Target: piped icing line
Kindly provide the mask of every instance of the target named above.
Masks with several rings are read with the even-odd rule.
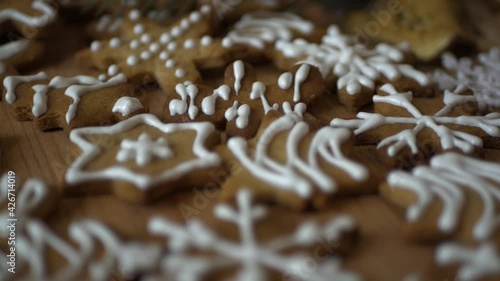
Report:
[[[500,168],[499,164],[476,159],[455,153],[449,153],[433,157],[429,166],[420,166],[414,169],[411,174],[401,171],[396,171],[389,174],[387,181],[392,189],[403,189],[411,191],[417,195],[417,201],[407,209],[407,219],[412,222],[420,219],[431,204],[438,198],[443,204],[443,208],[438,218],[437,226],[441,232],[447,234],[456,230],[460,224],[460,217],[464,211],[466,200],[465,189],[478,195],[481,199],[483,208],[480,216],[473,225],[472,234],[475,241],[486,241],[500,226],[500,211],[498,207],[500,200],[500,177],[498,173]]]
[[[245,66],[243,62],[240,60],[238,60],[234,62],[233,66],[234,76],[235,78],[234,89],[236,93],[236,95],[238,95],[241,88],[242,81],[245,75]]]
[[[111,126],[107,127],[93,127],[77,129],[73,130],[70,135],[70,140],[82,150],[82,154],[71,166],[68,170],[65,177],[67,183],[72,185],[95,180],[109,179],[110,180],[124,180],[133,183],[142,190],[146,190],[162,182],[169,180],[174,180],[189,172],[199,169],[214,167],[220,164],[220,157],[216,154],[205,149],[204,144],[209,135],[215,131],[214,125],[207,123],[197,123],[165,124],[159,121],[154,115],[148,114],[141,114]],[[84,171],[86,165],[101,153],[101,149],[88,141],[85,137],[87,135],[115,135],[129,130],[141,124],[156,128],[166,134],[182,131],[196,131],[196,136],[193,146],[193,152],[197,158],[183,163],[170,170],[163,171],[160,175],[152,176],[135,172],[123,166],[115,165],[96,172]]]
[[[316,133],[309,148],[306,161],[302,160],[298,154],[299,143],[309,132],[309,125],[303,121],[301,109],[305,109],[303,104],[297,107],[299,113],[290,110],[290,105],[284,105],[288,110],[286,115],[272,122],[260,137],[256,145],[253,160],[248,154],[248,143],[242,138],[233,138],[228,141],[228,147],[241,164],[257,178],[280,189],[286,190],[295,193],[303,198],[308,198],[312,195],[314,186],[327,193],[335,192],[338,184],[320,169],[317,159],[318,156],[328,163],[339,168],[353,177],[353,179],[361,181],[366,179],[368,175],[367,170],[344,156],[340,147],[343,143],[349,140],[351,133],[345,129],[324,128]],[[287,162],[283,164],[276,162],[267,155],[268,146],[279,134],[289,131],[286,147]]]
[[[229,48],[236,44],[247,45],[257,49],[264,49],[267,44],[272,44],[278,40],[284,40],[289,41],[293,39],[295,31],[304,34],[309,34],[313,32],[315,26],[310,22],[305,20],[296,15],[289,13],[255,12],[243,16],[240,21],[235,24],[234,30],[229,32],[222,42],[222,47]]]
[[[216,102],[218,98],[219,98],[225,101],[228,101],[230,97],[231,91],[230,87],[226,85],[223,85],[218,88],[214,90],[212,95],[204,98],[202,102],[202,112],[207,115],[210,116],[214,114],[215,114],[216,108]]]
[[[57,89],[65,88],[74,85],[89,85],[98,84],[102,82],[100,80],[90,76],[78,75],[80,76],[68,77],[57,76],[51,79],[48,85],[44,85],[40,84],[32,87],[35,93],[33,97],[33,104],[32,113],[35,117],[39,117],[47,112],[47,95],[48,91],[52,88]]]
[[[66,120],[67,124],[70,124],[76,114],[77,108],[80,101],[82,95],[92,92],[115,86],[126,83],[127,79],[124,74],[119,74],[104,82],[97,83],[90,85],[73,85],[69,86],[67,90],[65,91],[65,95],[73,99],[73,103],[70,105],[66,114]]]
[[[41,27],[48,24],[54,20],[56,15],[56,11],[46,2],[42,1],[33,1],[32,8],[42,13],[42,15],[38,16],[30,16],[15,9],[7,8],[9,9],[0,10],[0,23],[11,20],[12,21],[20,22],[27,25],[34,27]]]
[[[294,92],[293,101],[296,103],[300,102],[301,97],[301,93],[300,88],[304,82],[308,79],[310,71],[310,65],[306,64],[302,64],[297,71],[294,78]]]
[[[190,119],[193,120],[197,117],[198,113],[198,108],[195,104],[195,100],[197,96],[199,91],[197,86],[191,83],[178,83],[175,88],[176,93],[182,98],[180,99],[173,99],[169,104],[169,109],[171,116],[180,115],[184,114],[188,112]],[[189,104],[187,101],[189,97]]]
[[[318,240],[328,236],[328,242],[341,241],[343,234],[355,229],[355,222],[350,216],[342,215],[329,221],[324,226],[312,221],[306,221],[297,228],[295,232],[285,235],[273,240],[260,243],[257,238],[255,229],[258,220],[262,220],[267,217],[268,210],[261,206],[252,204],[253,194],[246,189],[242,189],[237,195],[236,201],[237,207],[220,204],[215,207],[213,212],[216,219],[227,222],[237,227],[240,235],[240,241],[231,240],[221,236],[197,219],[191,219],[183,226],[161,217],[155,217],[150,220],[148,227],[150,234],[159,236],[168,240],[168,245],[172,255],[166,255],[162,261],[161,280],[178,280],[187,275],[193,280],[201,280],[213,273],[236,267],[241,267],[233,278],[244,280],[259,280],[266,281],[271,280],[266,270],[272,270],[295,279],[317,281],[330,280],[333,275],[337,281],[360,281],[358,275],[342,270],[340,260],[332,259],[320,265],[313,271],[302,269],[301,262],[309,259],[301,253],[290,252],[291,250],[302,247],[310,247],[316,245]],[[189,249],[195,249],[197,254],[190,254]],[[285,256],[283,252],[290,253]]]
[[[445,93],[443,100],[444,106],[439,112],[432,116],[426,115],[422,115],[418,109],[411,103],[412,97],[411,93],[397,93],[392,85],[385,85],[380,88],[389,94],[389,96],[381,96],[377,95],[372,98],[375,103],[383,103],[404,108],[414,117],[398,117],[386,116],[376,113],[359,112],[357,116],[358,119],[348,120],[336,118],[331,121],[331,126],[353,129],[355,134],[358,135],[368,132],[384,125],[405,124],[412,124],[416,126],[413,129],[405,130],[384,139],[378,144],[378,148],[388,146],[387,154],[392,157],[405,147],[409,147],[414,155],[418,153],[417,138],[418,133],[426,128],[433,130],[439,137],[441,146],[445,151],[454,148],[460,149],[464,153],[472,153],[476,147],[482,147],[483,143],[482,139],[474,135],[460,131],[450,129],[444,125],[455,125],[473,127],[480,129],[491,137],[500,137],[500,113],[492,113],[485,116],[468,116],[450,117],[444,116],[448,113],[456,106],[466,104],[475,100],[473,96],[460,95],[449,91]]]
[[[260,99],[262,102],[263,108],[266,115],[270,110],[277,110],[279,107],[278,103],[273,105],[274,106],[270,106],[269,102],[267,101],[266,94],[266,89],[267,91],[266,85],[261,82],[258,81],[253,83],[252,88],[250,95],[250,98],[253,100]]]
[[[139,110],[144,108],[144,107],[141,102],[137,98],[133,97],[122,97],[117,100],[112,109],[113,114],[114,113],[119,113],[123,116],[125,117]]]
[[[142,133],[139,137],[137,141],[133,140],[126,139],[121,142],[120,150],[118,152],[116,156],[117,162],[124,163],[134,158],[136,163],[139,166],[146,166],[152,162],[153,158],[166,159],[172,158],[174,156],[172,151],[169,147],[167,141],[162,137],[154,141],[151,138],[147,133]]]
[[[374,90],[376,81],[383,77],[389,80],[394,80],[403,77],[408,77],[416,81],[422,86],[427,86],[429,83],[429,78],[423,73],[406,64],[403,64],[404,54],[401,47],[395,47],[385,44],[379,44],[374,49],[370,49],[366,46],[356,42],[355,38],[341,33],[337,26],[331,25],[324,37],[321,44],[312,43],[308,42],[303,39],[295,39],[292,43],[288,40],[278,40],[275,44],[275,49],[283,54],[286,58],[299,60],[299,63],[306,63],[317,66],[325,79],[333,74],[337,79],[337,88],[340,89],[346,88],[348,95],[355,95],[361,92],[363,87]]]
[[[6,60],[7,59],[26,50],[29,46],[29,41],[27,40],[16,40],[18,41],[14,41],[1,45],[0,48],[0,61]]]
[[[237,128],[242,129],[246,128],[248,126],[251,110],[250,106],[246,104],[242,104],[241,106],[237,106],[239,105],[238,101],[234,101],[233,105],[225,111],[225,117],[227,121],[231,121],[236,118],[236,124]]]
[[[470,248],[461,244],[453,242],[450,242],[439,245],[435,253],[435,259],[438,264],[446,266],[455,265],[459,265],[456,281],[469,281],[482,280],[497,276],[500,276],[500,254],[493,243],[484,243],[475,248]]]
[[[18,85],[24,83],[34,82],[37,81],[45,80],[49,79],[45,72],[39,72],[38,74],[22,76],[8,76],[4,79],[3,84],[4,87],[6,91],[5,97],[6,101],[10,104],[14,103],[16,99],[15,91]]]

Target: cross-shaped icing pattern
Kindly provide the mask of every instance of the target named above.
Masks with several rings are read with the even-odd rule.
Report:
[[[376,113],[360,112],[354,120],[335,119],[331,121],[331,126],[353,129],[355,134],[362,143],[369,144],[378,144],[378,148],[382,150],[391,164],[397,164],[399,153],[408,153],[413,156],[423,151],[427,154],[433,151],[425,152],[422,146],[426,143],[432,142],[433,150],[441,151],[458,150],[464,153],[472,153],[479,148],[495,146],[494,140],[483,143],[483,139],[492,140],[500,137],[500,113],[494,113],[483,116],[475,116],[477,109],[475,97],[467,94],[464,88],[458,88],[456,92],[446,91],[442,97],[438,96],[439,100],[433,99],[416,99],[411,92],[398,92],[391,84],[385,84],[380,89],[381,94],[373,97]],[[425,114],[421,112],[427,106],[436,103],[443,103],[442,109],[431,114]],[[394,134],[386,128],[394,128]],[[438,144],[436,148],[434,144]]]
[[[231,138],[228,142],[227,146],[237,162],[241,165],[242,171],[228,179],[223,186],[221,195],[222,199],[233,198],[239,189],[244,187],[257,190],[281,204],[296,208],[303,208],[311,204],[321,208],[327,196],[338,193],[343,194],[355,193],[368,186],[369,172],[364,166],[353,161],[345,156],[347,144],[351,139],[351,134],[349,130],[326,127],[319,130],[312,130],[308,124],[303,121],[304,105],[299,103],[293,111],[290,105],[286,103],[285,107],[286,115],[279,117],[278,113],[274,111],[267,117],[254,140],[248,141],[242,138]],[[260,196],[259,192],[255,191],[256,196]],[[285,197],[290,200],[283,200]]]
[[[143,166],[149,164],[154,158],[167,159],[173,157],[173,153],[169,147],[167,142],[164,138],[160,138],[155,141],[154,142],[147,133],[142,133],[137,141],[126,139],[121,142],[121,146],[116,156],[116,160],[119,162],[126,162],[130,160],[134,160],[138,166]]]
[[[485,243],[481,244],[476,248],[471,248],[457,243],[449,242],[439,246],[436,251],[436,260],[439,265],[449,266],[452,265],[459,265],[459,269],[455,280],[460,281],[491,280],[497,280],[500,276],[500,253],[493,243]]]
[[[436,156],[431,160],[430,166],[418,166],[410,173],[399,171],[391,172],[387,179],[387,185],[382,186],[382,194],[390,200],[399,204],[404,201],[402,194],[411,193],[416,196],[416,200],[408,204],[403,203],[407,210],[407,222],[417,228],[422,229],[427,225],[432,225],[432,237],[451,237],[468,241],[484,241],[491,239],[499,241],[498,236],[500,229],[500,177],[498,173],[500,169],[500,164],[481,160],[454,153],[449,153]],[[426,239],[426,231],[422,230],[414,238]],[[436,209],[437,205],[442,205],[439,212],[429,212]]]
[[[57,76],[50,79],[43,71],[34,75],[16,76],[7,76],[2,83],[5,90],[5,98],[17,119],[21,121],[28,120],[35,120],[39,129],[44,130],[59,128],[71,129],[79,127],[99,125],[116,122],[125,119],[133,114],[141,113],[145,111],[139,100],[129,96],[134,94],[134,87],[127,83],[126,77],[122,74],[118,74],[104,81],[94,77],[81,75],[72,77]]]
[[[356,41],[355,37],[342,34],[336,26],[331,26],[323,38],[321,44],[311,43],[303,39],[296,39],[292,42],[285,40],[278,40],[275,45],[276,56],[274,58],[278,65],[287,65],[298,62],[305,62],[318,67],[329,85],[335,82],[340,101],[352,109],[357,109],[370,102],[378,84],[389,81],[395,85],[401,90],[412,90],[418,93],[422,93],[422,87],[426,87],[429,83],[428,77],[410,65],[405,63],[406,49],[402,46],[393,46],[381,43],[374,48],[370,48]]]
[[[130,26],[131,32],[126,32],[126,27],[121,37],[116,37],[109,40],[91,42],[90,49],[80,52],[77,58],[82,65],[94,66],[102,70],[107,70],[111,75],[118,71],[123,73],[134,82],[141,83],[148,82],[143,79],[148,75],[152,75],[164,90],[172,88],[177,84],[186,81],[196,82],[202,79],[197,68],[209,68],[220,67],[228,63],[232,56],[234,49],[228,50],[221,47],[221,39],[211,38],[213,14],[212,8],[208,5],[204,5],[199,9],[180,19],[168,27],[161,26],[155,21],[147,19],[140,21],[140,15],[135,11],[131,11],[129,16],[125,18],[125,27]]]
[[[68,185],[68,192],[89,189],[94,181],[113,181],[117,195],[129,200],[146,201],[153,198],[147,197],[154,193],[156,198],[160,192],[166,193],[178,187],[196,187],[209,181],[209,172],[216,172],[221,170],[219,156],[210,150],[219,143],[219,135],[211,123],[163,124],[155,116],[148,114],[141,114],[109,127],[92,127],[73,130],[70,135],[71,141],[81,149],[81,154],[68,170],[65,178]],[[126,194],[134,193],[134,197],[123,195],[120,191]],[[197,176],[193,177],[194,172]]]
[[[442,63],[445,70],[437,70],[429,76],[439,85],[442,90],[451,90],[462,87],[467,87],[473,91],[479,103],[480,109],[485,110],[492,110],[500,108],[500,48],[492,48],[489,52],[481,54],[477,57],[477,63],[475,63],[469,58],[462,58],[458,59],[452,54],[445,54],[442,58]]]
[[[333,259],[322,264],[314,271],[303,270],[302,263],[307,261],[308,254],[295,252],[289,255],[282,254],[285,250],[302,249],[317,245],[318,241],[328,237],[326,243],[338,243],[342,241],[344,235],[356,229],[354,222],[349,216],[340,216],[325,225],[321,226],[314,222],[304,222],[294,233],[268,241],[259,242],[256,237],[255,225],[257,221],[266,217],[267,210],[260,206],[252,206],[252,194],[247,190],[243,190],[238,193],[237,210],[227,205],[217,205],[213,212],[217,219],[237,226],[241,240],[236,242],[220,236],[197,219],[189,220],[186,226],[181,226],[162,218],[153,218],[149,225],[150,232],[168,238],[170,254],[164,257],[162,264],[162,273],[158,280],[170,279],[175,280],[205,280],[212,273],[237,266],[241,268],[234,274],[234,280],[273,280],[269,274],[269,269],[279,273],[284,278],[291,278],[295,280],[309,280],[318,281],[331,280],[333,275],[337,281],[356,281],[361,279],[355,274],[342,270],[340,259]],[[190,249],[198,250],[196,256],[189,253]],[[205,252],[217,255],[204,255]]]
[[[226,70],[224,84],[215,89],[201,85],[192,84],[188,82],[179,84],[175,87],[175,93],[166,98],[165,115],[167,121],[178,122],[207,121],[214,123],[218,128],[225,128],[228,135],[232,136],[236,135],[248,138],[254,136],[263,118],[269,111],[280,109],[281,105],[286,102],[294,105],[298,103],[311,104],[324,94],[323,81],[319,72],[316,68],[306,64],[297,65],[289,72],[284,73],[275,84],[267,85],[257,80],[255,71],[251,65],[238,60],[228,66]]]

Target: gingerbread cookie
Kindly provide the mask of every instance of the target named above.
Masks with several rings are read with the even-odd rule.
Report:
[[[126,77],[122,74],[111,73],[114,75],[108,79],[105,75],[99,78],[88,76],[63,77],[57,76],[49,80],[48,76],[43,71],[34,75],[18,76],[7,76],[2,83],[6,93],[5,98],[10,105],[11,110],[16,118],[21,121],[35,120],[38,128],[44,130],[63,128],[69,130],[76,128],[88,126],[97,126],[117,122],[146,111],[138,99],[133,97],[135,87],[127,83]]]
[[[448,91],[433,98],[414,98],[411,92],[399,92],[390,84],[386,84],[379,89],[379,94],[372,98],[375,105],[375,113],[361,112],[357,115],[358,119],[350,120],[336,118],[330,122],[332,126],[353,129],[359,144],[377,144],[380,153],[380,157],[388,166],[403,166],[410,168],[415,165],[426,161],[432,154],[451,150],[469,154],[476,152],[482,148],[498,148],[500,144],[500,114],[494,113],[483,116],[478,114],[476,98],[464,87],[458,89],[454,92]]]
[[[404,44],[397,46],[393,46],[381,43],[372,48],[357,42],[356,38],[341,33],[336,25],[331,25],[322,39],[322,44],[312,43],[302,39],[296,39],[292,42],[285,40],[278,40],[275,45],[273,59],[280,68],[285,69],[298,62],[308,63],[319,68],[329,88],[336,88],[340,102],[352,110],[356,110],[371,102],[377,86],[390,82],[399,90],[404,91],[412,90],[418,96],[428,96],[433,94],[432,88],[428,87],[430,83],[428,77],[423,73],[417,70],[411,65],[407,63],[408,57],[407,48]]]
[[[168,239],[169,254],[162,260],[162,273],[147,280],[181,280],[187,277],[191,280],[220,280],[228,278],[217,275],[220,271],[236,269],[230,278],[237,280],[329,280],[333,276],[338,280],[360,280],[359,275],[342,270],[339,258],[326,259],[340,251],[348,249],[354,242],[353,235],[356,231],[356,225],[350,216],[340,215],[322,225],[316,222],[310,221],[303,222],[295,232],[290,224],[294,217],[282,210],[272,211],[252,203],[252,193],[248,190],[238,191],[237,208],[221,204],[214,207],[214,215],[216,219],[236,226],[237,230],[225,226],[222,232],[217,233],[208,226],[197,219],[190,219],[185,227],[160,217],[151,219],[149,225],[150,232]],[[311,249],[314,249],[314,255],[323,257],[317,262],[324,261],[311,271],[307,264],[312,255]],[[274,230],[260,233],[260,225],[267,225]],[[290,234],[283,234],[283,229],[291,229]],[[276,222],[281,223],[281,228],[274,227]],[[283,221],[283,216],[287,216],[286,222]]]
[[[410,173],[399,171],[391,172],[387,178],[387,182],[379,188],[383,197],[407,210],[407,225],[405,233],[409,239],[420,241],[436,240],[444,238],[450,238],[467,242],[479,242],[491,239],[500,244],[500,228],[498,223],[500,216],[500,178],[498,174],[500,167],[498,163],[484,161],[455,153],[449,153],[433,157],[429,166],[418,166]]]
[[[409,0],[395,1],[380,0],[376,2],[376,8],[369,11],[364,11],[354,12],[349,15],[345,24],[347,31],[358,36],[362,40],[368,43],[372,41],[396,44],[403,42],[408,42],[411,49],[419,59],[427,61],[435,59],[444,51],[448,49],[460,38],[464,36],[462,21],[460,17],[457,1],[447,0],[437,0],[413,1]]]
[[[430,74],[431,79],[439,86],[441,90],[451,90],[464,86],[473,91],[479,104],[479,108],[483,111],[488,112],[500,111],[500,48],[491,48],[488,52],[478,55],[477,62],[467,58],[463,58],[457,59],[453,54],[449,53],[443,55],[442,60],[443,69],[437,70]]]
[[[271,110],[278,110],[284,102],[294,105],[300,102],[309,105],[322,96],[325,92],[321,75],[317,69],[307,64],[296,65],[290,72],[283,73],[275,84],[267,85],[257,80],[256,72],[252,66],[239,60],[228,66],[225,72],[225,80],[223,85],[215,89],[206,86],[193,84],[189,82],[177,85],[174,93],[168,95],[165,105],[165,119],[170,122],[179,122],[208,121],[214,123],[219,129],[224,129],[229,136],[241,136],[249,138],[254,136],[264,116]]]
[[[228,140],[229,159],[236,163],[233,168],[234,174],[222,185],[221,200],[229,200],[234,198],[240,189],[247,188],[253,191],[257,200],[276,202],[281,205],[296,209],[302,209],[310,207],[320,208],[324,206],[328,197],[334,195],[344,195],[371,192],[376,188],[376,184],[370,180],[370,174],[367,168],[348,158],[349,151],[353,143],[349,130],[326,127],[319,129],[312,128],[304,119],[303,114],[306,107],[302,104],[298,104],[293,111],[289,104],[285,106],[286,115],[282,116],[277,112],[273,110],[265,118],[257,135],[254,139],[247,141],[242,138],[232,138]]]
[[[130,15],[126,17],[123,37],[116,37],[106,41],[94,41],[89,49],[80,52],[77,56],[77,60],[83,65],[95,67],[104,70],[112,68],[116,68],[137,84],[143,84],[149,82],[149,75],[153,76],[154,80],[158,82],[163,89],[173,88],[179,83],[187,81],[198,82],[201,78],[198,68],[211,68],[223,66],[231,60],[236,49],[227,50],[221,46],[220,39],[211,38],[212,31],[213,12],[210,6],[206,5],[166,27],[160,25],[152,20],[142,18],[138,15]]]
[[[50,24],[57,18],[57,9],[47,0],[20,0],[12,1],[4,0],[0,2],[0,26],[3,33],[7,33],[17,31],[27,38],[33,38],[40,35],[46,28]]]
[[[218,154],[211,151],[220,141],[220,135],[210,123],[166,124],[159,121],[155,116],[148,114],[141,114],[109,127],[92,127],[73,130],[70,135],[70,139],[81,151],[80,155],[67,171],[65,178],[67,185],[66,192],[71,193],[100,193],[112,191],[119,197],[132,202],[145,202],[157,199],[163,195],[176,189],[198,187],[202,186],[211,181],[210,174],[221,171],[221,160]],[[191,176],[196,173],[196,177]]]
[[[492,281],[499,280],[500,276],[500,250],[491,243],[483,243],[474,248],[457,243],[449,242],[448,243],[444,243],[437,248],[435,257],[438,265],[443,266],[458,266],[456,277],[452,280],[463,281]]]

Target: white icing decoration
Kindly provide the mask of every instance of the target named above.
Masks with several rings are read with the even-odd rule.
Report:
[[[118,74],[119,72],[119,67],[116,65],[112,65],[108,67],[107,75],[108,74],[110,76],[114,76]]]
[[[306,160],[302,160],[298,154],[298,147],[302,139],[310,132],[308,123],[303,122],[302,115],[306,106],[302,104],[296,106],[295,111],[291,111],[291,106],[287,103],[284,107],[288,113],[270,124],[258,140],[253,158],[248,155],[248,142],[242,138],[232,138],[227,142],[230,150],[247,171],[257,178],[277,188],[292,192],[303,198],[308,198],[312,195],[314,186],[327,193],[335,192],[338,184],[321,170],[317,158],[318,156],[326,162],[340,169],[357,181],[367,180],[368,172],[364,167],[346,158],[341,149],[342,144],[350,140],[351,133],[345,129],[324,128],[315,133],[314,137],[309,147]],[[267,155],[268,147],[273,140],[281,133],[289,132],[286,145],[286,152],[287,158],[286,163],[280,163],[272,159]]]
[[[29,41],[27,40],[18,40],[11,42],[7,43],[0,46],[0,74],[1,74],[5,73],[6,69],[6,67],[3,61],[26,50],[29,46]]]
[[[221,160],[217,154],[207,150],[204,145],[206,140],[215,130],[214,126],[209,123],[187,123],[175,124],[177,123],[165,124],[160,122],[156,116],[149,114],[141,114],[109,127],[92,127],[76,129],[70,133],[70,140],[80,148],[83,153],[71,166],[68,170],[65,177],[67,183],[73,185],[95,180],[116,180],[127,181],[132,183],[142,190],[146,190],[154,186],[167,181],[173,181],[185,175],[190,174],[199,169],[205,169],[218,166]],[[150,126],[159,130],[168,136],[168,134],[184,131],[195,131],[196,133],[192,149],[195,158],[188,160],[158,174],[154,175],[143,174],[118,165],[105,168],[98,171],[85,171],[85,168],[92,160],[100,155],[101,149],[88,141],[85,137],[87,135],[113,135],[128,131],[141,124]]]
[[[80,99],[81,96],[87,93],[96,91],[122,84],[127,82],[125,75],[120,74],[111,78],[106,82],[103,82],[90,85],[73,85],[69,86],[67,90],[65,91],[65,95],[73,99],[73,103],[70,105],[66,114],[66,121],[69,125],[75,116]]]
[[[176,61],[172,59],[168,59],[165,64],[165,65],[167,68],[171,68],[175,67],[176,63]]]
[[[133,29],[133,32],[136,34],[142,34],[145,30],[145,28],[143,24],[136,24]]]
[[[286,72],[281,75],[280,76],[278,80],[278,86],[283,90],[287,90],[291,88],[293,81],[293,74],[290,72]]]
[[[236,23],[233,31],[229,32],[227,36],[223,40],[223,47],[227,48],[233,46],[233,44],[243,44],[251,46],[258,49],[264,49],[266,44],[271,44],[279,40],[284,40],[289,41],[293,39],[294,32],[299,32],[305,34],[309,34],[314,30],[314,25],[310,22],[304,20],[298,16],[290,13],[254,12],[256,13],[247,14],[242,17],[240,21]]]
[[[44,26],[48,24],[54,20],[56,16],[56,10],[50,6],[47,2],[37,0],[33,1],[31,7],[36,10],[43,14],[39,16],[30,16],[19,11],[15,9],[9,8],[0,10],[0,23],[11,20],[12,21],[20,22],[29,26],[36,27],[40,27]]]
[[[15,91],[18,85],[22,83],[26,83],[49,79],[48,78],[48,76],[44,73],[46,72],[38,72],[40,73],[34,75],[18,76],[8,76],[4,79],[3,84],[4,87],[6,91],[5,97],[6,101],[10,104],[14,103],[16,99]]]
[[[433,130],[439,136],[441,147],[445,150],[456,148],[466,153],[471,153],[477,147],[482,147],[483,143],[482,139],[474,135],[460,131],[450,129],[445,125],[454,125],[475,127],[493,137],[500,137],[500,113],[494,113],[484,116],[473,116],[445,117],[457,105],[465,104],[476,101],[473,96],[460,95],[460,93],[454,93],[447,91],[444,96],[443,101],[445,105],[441,110],[432,116],[426,115],[422,115],[418,109],[411,103],[412,97],[411,92],[405,93],[398,93],[392,85],[384,85],[381,89],[387,92],[390,96],[374,96],[372,100],[376,103],[384,103],[403,108],[414,117],[398,117],[386,116],[376,113],[370,113],[362,112],[357,115],[358,119],[353,120],[335,119],[331,121],[331,126],[355,129],[355,134],[359,135],[370,131],[384,125],[395,125],[402,124],[415,125],[414,129],[408,130],[404,130],[392,136],[385,138],[378,144],[378,148],[388,146],[387,152],[390,157],[395,156],[399,151],[405,147],[410,148],[413,154],[418,154],[417,140],[416,136],[421,131],[426,128]]]
[[[120,47],[121,43],[121,40],[118,38],[112,38],[109,42],[110,49],[111,48],[116,48]]]
[[[211,36],[207,35],[206,35],[201,38],[201,45],[204,46],[208,46],[212,44],[213,42],[213,38]]]
[[[196,42],[192,39],[189,39],[185,41],[183,47],[186,49],[191,49],[195,47],[196,46]]]
[[[310,64],[319,68],[324,78],[327,78],[332,75],[338,78],[337,85],[337,89],[341,89],[346,88],[348,94],[353,95],[358,94],[364,86],[369,89],[375,89],[375,82],[383,77],[390,80],[398,79],[404,76],[412,79],[418,82],[421,86],[425,86],[429,84],[429,80],[425,74],[418,71],[411,66],[401,63],[404,59],[404,54],[400,47],[394,47],[383,43],[377,45],[374,49],[370,49],[366,46],[357,42],[355,37],[347,36],[341,33],[337,26],[331,25],[323,39],[321,44],[309,43],[302,39],[297,39],[292,42],[288,40],[280,40],[276,42],[275,49],[281,52],[284,56],[288,58],[301,60],[306,63]]]
[[[139,137],[137,141],[125,139],[121,142],[121,146],[116,156],[116,161],[122,163],[126,162],[130,160],[134,160],[138,166],[145,166],[151,163],[154,157],[162,159],[169,159],[174,156],[172,151],[169,147],[167,141],[162,137],[156,140],[157,141],[152,141],[151,137],[146,133],[142,133]]]
[[[155,53],[159,51],[160,49],[161,48],[159,43],[155,42],[156,43],[152,43],[149,48],[150,52]]]
[[[159,56],[161,60],[166,60],[170,58],[170,56],[168,52],[164,51],[163,50],[160,54],[160,56]]]
[[[140,10],[134,9],[129,12],[129,19],[132,21],[138,21],[141,17],[141,12],[139,11]]]
[[[149,44],[151,41],[152,40],[151,35],[147,34],[142,34],[140,38],[140,41],[144,44]]]
[[[171,116],[185,114],[187,111],[191,120],[194,120],[198,114],[198,109],[194,102],[198,93],[198,88],[193,84],[183,84],[181,83],[177,85],[175,89],[177,94],[181,97],[181,100],[177,99],[173,99],[169,104],[169,109]],[[189,105],[187,101],[188,96],[190,100]]]
[[[242,86],[241,84],[243,79],[245,75],[245,67],[244,63],[240,60],[234,62],[233,67],[234,79],[235,77],[234,89],[236,93],[237,96]]]
[[[102,46],[101,42],[97,41],[93,41],[90,46],[90,48],[92,52],[96,52],[100,50],[101,50]]]
[[[139,110],[144,108],[142,104],[137,98],[133,97],[122,97],[118,99],[113,107],[112,112],[115,113],[120,113],[123,117],[128,116],[133,113]]]
[[[470,281],[483,280],[500,276],[500,254],[494,245],[490,243],[485,243],[480,245],[475,249],[466,247],[466,246],[455,243],[448,242],[439,246],[436,251],[436,260],[438,264],[447,266],[451,265],[460,264],[456,281]]]
[[[294,92],[293,101],[297,104],[300,100],[301,95],[300,94],[300,88],[301,86],[307,79],[309,77],[310,67],[308,64],[302,64],[295,74],[294,83]]]
[[[170,51],[173,51],[177,49],[177,43],[175,42],[171,42],[167,45],[167,49]]]
[[[141,51],[140,58],[145,61],[146,61],[150,59],[151,59],[152,56],[150,52],[148,51],[143,51],[142,53]]]
[[[132,55],[128,57],[127,60],[127,64],[131,66],[137,65],[139,63],[139,59],[136,56]]]
[[[500,225],[500,176],[498,172],[500,168],[499,164],[480,160],[454,153],[449,153],[433,157],[429,166],[420,166],[414,169],[411,174],[400,171],[390,173],[387,180],[392,189],[402,189],[411,191],[417,195],[417,201],[407,209],[407,219],[412,222],[421,218],[431,203],[435,202],[437,196],[444,206],[438,218],[437,226],[439,230],[446,234],[453,232],[460,226],[460,217],[464,209],[466,202],[465,190],[475,193],[482,201],[482,212],[471,230],[475,240],[482,241],[488,239]]]
[[[328,222],[322,226],[312,221],[307,221],[301,224],[295,232],[272,240],[260,243],[257,239],[255,231],[256,222],[264,218],[267,214],[267,209],[261,206],[252,206],[252,194],[246,190],[241,190],[237,196],[237,210],[228,205],[217,205],[214,209],[214,214],[217,219],[236,225],[240,234],[240,242],[221,237],[197,219],[189,219],[185,227],[163,218],[156,217],[150,220],[149,225],[150,233],[163,236],[169,241],[168,245],[171,254],[165,256],[162,262],[162,275],[161,280],[177,280],[186,279],[195,281],[204,280],[212,273],[232,269],[236,266],[241,267],[230,280],[255,280],[268,281],[272,279],[267,270],[277,272],[294,280],[307,280],[316,281],[331,280],[332,276],[338,281],[360,281],[359,277],[355,274],[341,270],[339,259],[333,259],[319,266],[313,271],[303,269],[307,268],[308,255],[295,251],[289,254],[283,254],[298,248],[315,246],[320,241],[325,240],[329,243],[338,243],[345,232],[350,231],[356,226],[351,216],[342,215]],[[189,249],[195,249],[197,254],[190,254]]]
[[[236,124],[237,128],[242,129],[246,128],[248,126],[251,109],[247,104],[244,104],[240,106],[238,106],[238,101],[234,101],[233,106],[227,109],[225,113],[225,117],[227,121],[231,121],[236,118]]]
[[[169,43],[171,40],[171,38],[169,34],[167,33],[163,33],[160,37],[160,43],[165,44]]]
[[[261,99],[265,114],[266,114],[271,110],[276,110],[279,108],[279,104],[275,104],[271,107],[267,100],[265,95],[266,93],[266,85],[261,82],[254,82],[252,86],[252,90],[250,94],[250,98],[253,100],[257,99]]]
[[[216,100],[219,98],[224,99],[222,100],[228,101],[230,96],[231,90],[228,85],[223,85],[218,88],[214,90],[212,95],[204,98],[202,102],[202,111],[205,115],[209,115],[210,116],[214,114],[215,114],[215,110]]]
[[[129,45],[130,47],[130,49],[134,50],[140,47],[141,44],[140,41],[135,39],[136,40],[132,40]]]
[[[108,77],[107,76],[106,74],[101,74],[98,76],[98,80],[102,82],[106,81]]]
[[[178,78],[183,78],[186,74],[185,70],[181,68],[177,69],[176,68],[175,75]]]

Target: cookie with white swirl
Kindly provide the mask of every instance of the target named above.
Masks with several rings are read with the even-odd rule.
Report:
[[[39,37],[45,33],[50,25],[57,19],[57,13],[56,4],[52,2],[44,0],[18,0],[14,1],[0,1],[0,30],[4,33],[18,32],[28,38]]]

